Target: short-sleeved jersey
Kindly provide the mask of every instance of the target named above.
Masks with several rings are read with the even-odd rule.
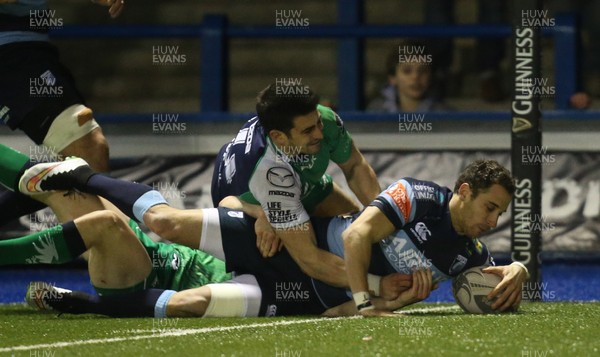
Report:
[[[487,265],[494,265],[493,260],[486,246],[478,240],[457,233],[452,225],[449,208],[449,202],[453,194],[451,190],[428,181],[422,181],[411,178],[404,178],[392,184],[377,197],[370,205],[378,208],[394,225],[397,230],[391,235],[374,245],[372,252],[370,273],[385,275],[393,272],[410,273],[416,268],[432,268],[434,283],[448,279],[471,267]],[[343,258],[343,242],[340,235],[352,222],[352,218],[333,218],[329,226],[327,237],[329,250]]]
[[[299,154],[281,151],[267,136],[257,117],[248,121],[233,140],[221,149],[216,161],[212,184],[213,205],[217,206],[220,200],[229,195],[239,196],[245,201],[261,205],[275,228],[290,227],[308,221],[308,212],[315,206],[311,199],[316,192],[331,184],[331,178],[325,174],[330,160],[339,163],[347,162],[351,154],[352,140],[338,115],[329,108],[317,106],[323,125],[323,138],[320,151],[314,155]]]

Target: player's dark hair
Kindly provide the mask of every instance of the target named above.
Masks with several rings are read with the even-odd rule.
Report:
[[[464,183],[468,183],[471,189],[474,198],[482,191],[489,189],[494,184],[498,184],[506,189],[509,194],[513,195],[515,191],[515,183],[510,171],[494,160],[479,159],[468,165],[461,173],[455,184],[454,193],[458,193],[459,187]]]
[[[298,116],[306,115],[315,110],[319,101],[319,97],[307,86],[290,83],[273,83],[259,93],[256,105],[256,110],[260,124],[265,128],[265,132],[268,133],[272,130],[278,130],[284,132],[287,136],[293,127],[293,119]]]

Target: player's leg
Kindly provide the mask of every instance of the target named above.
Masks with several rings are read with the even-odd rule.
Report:
[[[353,199],[346,193],[342,190],[340,186],[333,182],[331,191],[316,207],[312,213],[312,215],[320,217],[328,217],[356,212],[359,210],[359,207]]]
[[[258,316],[261,309],[262,292],[258,282],[253,275],[246,274],[238,276],[227,282],[215,284],[211,284],[198,288],[181,291],[173,294],[166,302],[164,312],[164,316],[155,316],[158,317],[254,317]]]
[[[135,218],[140,222],[144,221],[143,215],[151,206],[168,203],[161,194],[147,185],[117,179],[94,172],[84,160],[77,158],[58,162],[37,164],[25,171],[20,180],[19,185],[20,192],[30,195],[34,195],[44,192],[55,190],[69,190],[74,188],[80,191],[104,197],[114,204],[129,217]]]
[[[96,211],[75,220],[78,229],[83,237],[89,252],[88,267],[91,281],[94,287],[104,289],[120,289],[132,287],[141,282],[149,275],[152,268],[152,263],[145,248],[129,226],[117,213],[110,211]]]
[[[52,123],[44,139],[43,144],[59,153],[62,157],[75,156],[82,158],[97,172],[105,172],[109,171],[109,150],[106,138],[105,138],[101,129],[95,120],[91,109],[81,104],[75,104],[67,108],[56,117]]]
[[[144,213],[143,217],[145,225],[153,232],[165,239],[178,244],[195,249],[200,247],[203,228],[204,209],[195,209],[185,210],[174,208],[165,204],[158,204],[151,207]]]
[[[75,82],[69,70],[60,63],[57,49],[49,43],[39,42],[19,42],[1,46],[0,51],[0,76],[3,80],[0,89],[0,119],[9,126],[11,130],[21,130],[38,145],[43,145],[56,152],[65,155],[76,155],[88,159],[97,170],[108,171],[108,151],[105,140],[97,124],[91,115],[91,111],[82,104],[84,100],[76,87]],[[39,202],[12,192],[3,192],[0,196],[0,206],[5,213],[0,220],[0,225],[9,222],[23,215],[31,213],[44,208]]]
[[[92,283],[95,287],[116,289],[130,287],[142,281],[149,274],[151,267],[150,259],[144,248],[131,229],[117,213],[109,211],[96,211],[73,220],[40,232],[22,237],[0,241],[0,265],[21,264],[61,264],[72,260],[86,251],[89,251],[88,267]]]
[[[32,165],[30,162],[29,157],[9,147],[0,144],[0,183],[11,191],[0,192],[0,212],[3,212],[0,216],[0,226],[12,221],[20,216],[28,214],[44,208],[44,204],[34,200],[18,192],[18,180],[25,169]]]
[[[20,188],[21,192],[36,193],[56,189],[66,189],[74,187],[82,191],[98,195],[104,197],[114,204],[129,217],[134,217],[140,222],[144,222],[150,230],[162,237],[176,243],[196,249],[200,246],[202,231],[207,224],[204,220],[203,210],[183,210],[170,207],[162,195],[147,185],[121,180],[95,173],[83,161],[78,159],[55,163],[46,163],[36,165],[26,171],[20,182]],[[204,250],[223,259],[222,253],[211,249]],[[218,227],[218,219],[214,224]]]
[[[31,298],[27,299],[31,306],[40,310],[52,310],[64,313],[79,314],[93,313],[116,317],[254,317],[258,316],[261,309],[262,291],[255,277],[251,275],[241,275],[229,281],[180,291],[157,289],[151,289],[135,292],[130,292],[109,296],[102,296],[92,295],[77,291],[71,291],[59,288],[46,283],[35,282],[30,284],[27,297],[35,297],[37,301]]]
[[[58,218],[59,222],[67,222],[88,213],[98,210],[108,209],[117,212],[126,220],[127,219],[116,207],[104,200],[92,195],[79,193],[67,195],[63,192],[59,191],[36,195],[35,199],[43,206],[50,206]],[[34,164],[30,160],[27,156],[7,146],[0,144],[0,184],[11,190],[17,190],[18,186],[18,182],[23,172]],[[18,194],[24,199],[29,197]]]

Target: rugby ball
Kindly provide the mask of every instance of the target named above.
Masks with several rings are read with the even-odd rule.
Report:
[[[480,270],[485,267],[475,267],[467,270],[458,275],[453,281],[452,288],[454,297],[458,305],[467,313],[480,314],[484,314],[497,313],[498,311],[493,310],[491,306],[493,302],[486,297],[497,285],[501,280],[500,276],[489,273],[485,273]]]

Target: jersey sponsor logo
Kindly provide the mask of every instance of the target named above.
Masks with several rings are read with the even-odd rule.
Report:
[[[467,263],[467,258],[461,255],[457,255],[451,265],[449,271],[449,275],[455,275],[459,273],[463,270]]]
[[[431,236],[431,234],[424,222],[418,222],[415,226],[415,227],[410,229],[413,234],[417,239],[419,243],[423,243],[427,241],[428,235]]]
[[[431,260],[425,256],[425,254],[418,249],[410,239],[396,236],[390,236],[379,243],[389,263],[393,266],[395,270],[402,273],[409,274],[416,269],[431,268],[432,264]]]
[[[239,211],[228,211],[227,214],[231,217],[235,218],[239,218],[242,219],[243,217],[243,212]]]
[[[413,190],[415,199],[433,200],[435,197],[435,188],[431,186],[420,184],[416,184],[412,185]]]
[[[285,210],[275,209],[273,210],[268,210],[268,219],[270,223],[285,223],[292,222],[296,220],[297,220],[298,216],[297,214],[291,212],[291,210]]]
[[[404,219],[404,222],[407,222],[409,220],[411,209],[411,203],[405,187],[402,183],[399,182],[394,185],[386,190],[385,193],[389,195],[392,199],[400,211]]]
[[[295,183],[294,177],[291,171],[286,168],[280,167],[273,167],[268,170],[266,177],[268,181],[274,186],[284,188],[288,188],[292,187]]]
[[[273,196],[271,195],[282,196],[291,197],[295,197],[295,194],[291,192],[275,190],[269,190],[268,193],[268,195]]]

